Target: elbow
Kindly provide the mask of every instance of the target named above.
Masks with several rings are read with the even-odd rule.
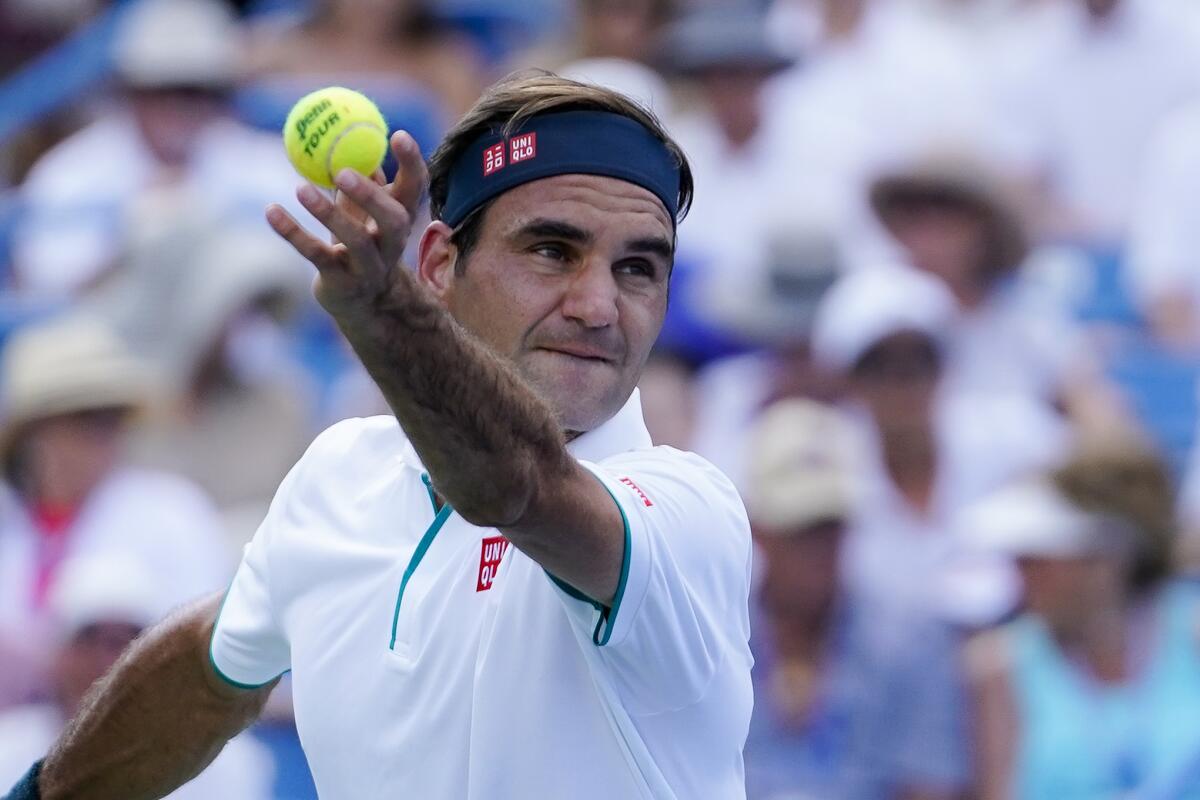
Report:
[[[506,528],[519,524],[533,504],[536,493],[536,472],[529,468],[510,469],[503,477],[481,481],[462,492],[457,502],[451,499],[451,504],[459,515],[472,525],[485,528]]]

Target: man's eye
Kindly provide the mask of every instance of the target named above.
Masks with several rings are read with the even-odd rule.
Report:
[[[628,275],[653,278],[656,273],[654,266],[648,263],[640,261],[620,263],[616,268],[617,272]]]
[[[554,244],[540,244],[533,248],[533,252],[543,257],[555,260],[561,260],[565,258],[566,254],[564,250],[561,246]]]

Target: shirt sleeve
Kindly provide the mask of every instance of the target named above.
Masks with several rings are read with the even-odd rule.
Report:
[[[622,512],[626,541],[620,581],[610,608],[598,605],[556,580],[572,617],[601,649],[601,661],[611,668],[616,687],[635,707],[648,714],[685,707],[701,698],[717,670],[728,659],[745,659],[747,671],[750,665],[748,608],[751,556],[749,525],[743,504],[732,484],[721,472],[700,457],[663,446],[651,450],[624,454],[598,464],[582,462],[602,482]]]
[[[290,669],[290,646],[279,620],[272,583],[271,554],[289,518],[295,518],[295,508],[303,499],[302,476],[317,447],[315,443],[283,480],[272,501],[266,516],[251,541],[245,547],[243,557],[219,611],[210,646],[210,657],[213,668],[222,679],[239,688],[256,688],[270,682]]]

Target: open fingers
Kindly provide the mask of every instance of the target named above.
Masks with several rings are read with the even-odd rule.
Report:
[[[369,268],[379,257],[374,237],[366,222],[355,219],[342,204],[342,207],[311,185],[306,184],[297,189],[297,197],[303,206],[330,231],[338,242],[342,243],[349,251],[354,261],[358,262],[362,268]]]
[[[410,219],[416,219],[422,197],[428,185],[428,173],[424,158],[415,140],[406,131],[396,131],[391,138],[391,147],[397,161],[398,169],[396,177],[391,187],[391,195],[401,203],[408,212]]]
[[[302,256],[310,262],[321,272],[341,267],[342,251],[336,246],[325,242],[308,231],[289,213],[278,204],[271,204],[266,210],[267,221],[275,232],[284,239]]]
[[[343,170],[335,178],[338,187],[353,205],[364,210],[374,222],[380,247],[389,266],[401,259],[411,229],[412,218],[406,208],[384,187],[349,170]]]

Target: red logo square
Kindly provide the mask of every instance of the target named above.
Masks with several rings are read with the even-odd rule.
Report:
[[[489,590],[495,581],[501,562],[509,546],[510,542],[502,536],[483,538],[481,545],[481,555],[476,592]]]
[[[485,149],[483,156],[483,175],[486,177],[506,166],[505,155],[505,146],[503,142],[499,142]]]
[[[530,160],[536,157],[536,132],[530,132],[512,137],[509,141],[509,159],[511,163],[518,163],[524,161]]]

